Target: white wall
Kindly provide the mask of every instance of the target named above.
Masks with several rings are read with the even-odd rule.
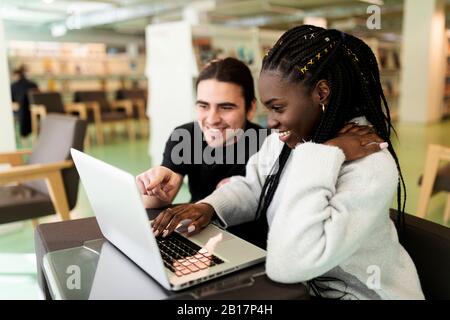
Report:
[[[12,110],[9,76],[9,72],[7,60],[5,37],[3,22],[0,18],[0,151],[12,151],[16,150],[15,134]]]

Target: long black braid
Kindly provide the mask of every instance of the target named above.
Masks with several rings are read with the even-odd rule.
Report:
[[[320,79],[327,79],[331,88],[331,94],[329,103],[312,137],[313,142],[322,143],[336,136],[339,130],[351,119],[363,115],[373,126],[379,136],[389,144],[388,149],[395,161],[399,174],[399,180],[397,188],[397,202],[398,214],[397,227],[399,231],[399,236],[402,237],[404,226],[404,212],[406,200],[406,189],[398,158],[394,150],[390,139],[391,129],[396,132],[392,125],[387,101],[382,89],[377,61],[370,47],[361,40],[351,35],[332,29],[328,29],[307,25],[302,25],[291,29],[284,33],[263,59],[262,72],[269,71],[279,71],[289,82],[301,82],[311,90]],[[256,215],[257,220],[263,220],[267,225],[266,214],[277,188],[284,167],[290,155],[291,149],[285,145],[263,186]],[[316,293],[318,286],[310,283]]]

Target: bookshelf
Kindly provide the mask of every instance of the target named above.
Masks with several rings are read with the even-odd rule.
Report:
[[[107,45],[99,43],[70,43],[48,42],[18,41],[11,41],[8,46],[8,60],[11,71],[21,65],[26,65],[28,72],[28,77],[37,83],[40,89],[44,91],[60,91],[66,102],[72,101],[73,92],[80,90],[105,90],[112,96],[117,89],[124,87],[129,88],[136,84],[140,87],[147,88],[146,80],[144,76],[145,62],[145,55],[139,55],[133,58],[126,53],[108,54]]]
[[[262,59],[265,54],[273,45],[283,33],[283,31],[267,30],[255,28],[231,28],[223,27],[201,26],[193,29],[193,40],[192,42],[199,70],[209,61],[214,58],[218,58],[228,56],[232,56],[246,62],[252,72],[255,82],[255,89],[258,80]],[[400,53],[400,44],[392,42],[382,41],[376,38],[368,38],[364,40],[372,49],[376,56],[380,71],[380,81],[390,109],[392,119],[397,121],[398,117],[399,96],[400,88],[400,72],[401,68]],[[254,121],[262,125],[266,125],[266,120],[267,110],[258,102],[258,106]],[[448,106],[450,109],[450,57],[449,60],[449,71]],[[259,99],[257,90],[256,89],[257,98]]]

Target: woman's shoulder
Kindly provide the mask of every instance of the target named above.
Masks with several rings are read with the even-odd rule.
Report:
[[[369,155],[361,159],[350,162],[344,164],[344,167],[348,170],[357,171],[360,176],[365,178],[371,181],[383,181],[383,183],[391,183],[396,185],[398,181],[398,168],[396,163],[393,157],[390,152],[386,149],[384,149]]]
[[[393,176],[397,176],[398,172],[397,165],[391,153],[386,149],[384,149],[369,155],[361,159],[348,163],[349,166],[355,165],[365,167],[366,171],[375,174]],[[370,122],[363,116],[354,118],[349,122],[354,122],[360,125],[370,125]]]

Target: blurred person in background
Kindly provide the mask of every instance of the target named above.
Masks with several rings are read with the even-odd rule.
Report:
[[[31,118],[28,94],[29,90],[38,90],[37,84],[26,77],[26,66],[22,65],[13,71],[13,80],[11,86],[11,91],[12,101],[18,103],[18,109],[15,113],[15,117],[19,123],[20,129],[20,133],[21,137],[27,137],[31,132]]]

